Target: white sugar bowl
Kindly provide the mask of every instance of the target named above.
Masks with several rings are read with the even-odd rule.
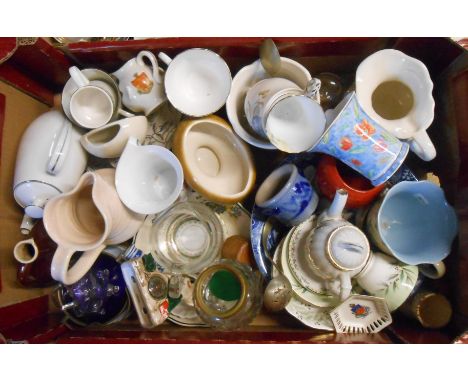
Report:
[[[370,245],[364,233],[356,227],[342,218],[342,212],[346,203],[348,195],[345,190],[338,190],[330,207],[318,217],[317,226],[310,233],[307,239],[308,247],[306,253],[308,253],[308,263],[312,271],[318,276],[326,280],[330,291],[339,296],[341,300],[345,300],[350,295],[351,289],[351,278],[359,273],[368,261],[370,254]]]

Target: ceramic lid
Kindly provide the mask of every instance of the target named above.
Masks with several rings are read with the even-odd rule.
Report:
[[[370,254],[370,247],[367,239],[363,232],[356,227],[349,225],[345,225],[334,230],[329,236],[327,246],[327,254],[329,259],[336,268],[347,271],[354,270],[364,266]]]

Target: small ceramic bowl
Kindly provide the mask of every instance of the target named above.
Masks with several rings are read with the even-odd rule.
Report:
[[[229,120],[236,134],[245,141],[254,146],[264,149],[276,150],[276,147],[265,137],[261,137],[253,131],[245,115],[244,108],[244,103],[247,92],[254,84],[264,79],[269,77],[263,68],[259,59],[253,63],[244,67],[237,73],[233,79],[230,93],[226,102],[226,109]],[[289,58],[281,57],[281,68],[276,76],[290,80],[297,84],[300,88],[305,89],[308,83],[312,78],[308,70],[303,66],[297,62]]]
[[[322,194],[331,201],[338,189],[345,189],[348,193],[348,199],[346,203],[346,208],[357,208],[366,206],[376,199],[385,187],[385,183],[374,187],[367,178],[364,177],[349,167],[330,156],[324,155],[320,160],[317,168],[316,181],[317,186]]]
[[[255,184],[256,173],[252,157],[249,149],[234,133],[226,121],[219,117],[212,115],[204,118],[183,121],[179,124],[174,137],[173,150],[183,167],[185,180],[192,188],[209,200],[225,204],[233,204],[245,199]]]

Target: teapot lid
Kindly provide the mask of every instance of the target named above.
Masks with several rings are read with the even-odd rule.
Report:
[[[337,268],[344,271],[350,271],[358,269],[366,264],[370,253],[370,246],[367,238],[361,230],[354,226],[350,225],[347,225],[336,228],[330,235],[327,242],[327,255],[331,263]]]

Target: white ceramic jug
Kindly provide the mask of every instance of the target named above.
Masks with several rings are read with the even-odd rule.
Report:
[[[370,254],[370,246],[365,234],[356,227],[342,218],[342,212],[346,203],[348,195],[345,190],[340,189],[336,193],[335,197],[329,209],[324,212],[319,216],[316,227],[309,235],[307,240],[308,246],[308,258],[312,271],[318,276],[328,281],[328,287],[330,291],[340,296],[340,300],[344,300],[350,295],[351,289],[351,277],[358,274],[366,264]]]
[[[417,154],[421,159],[428,161],[433,159],[436,155],[436,150],[426,130],[431,124],[434,118],[434,108],[435,104],[432,94],[433,85],[428,70],[422,62],[394,49],[384,49],[373,54],[366,58],[359,66],[356,73],[356,93],[359,103],[364,111],[374,120],[399,139],[407,139],[411,150]]]
[[[75,186],[85,169],[87,161],[86,153],[80,143],[81,131],[76,127],[60,112],[56,110],[52,110],[41,115],[30,124],[23,135],[17,153],[13,187],[14,197],[18,204],[25,209],[26,215],[32,218],[43,218],[43,209],[48,200],[62,193],[70,190]]]
[[[122,103],[129,109],[135,112],[143,112],[147,116],[167,99],[164,91],[163,78],[163,70],[159,67],[155,56],[150,51],[142,51],[138,53],[137,57],[132,59],[125,63],[122,67],[112,74],[119,80],[119,88],[122,93]],[[144,56],[151,62],[151,69],[146,65],[143,60]]]

